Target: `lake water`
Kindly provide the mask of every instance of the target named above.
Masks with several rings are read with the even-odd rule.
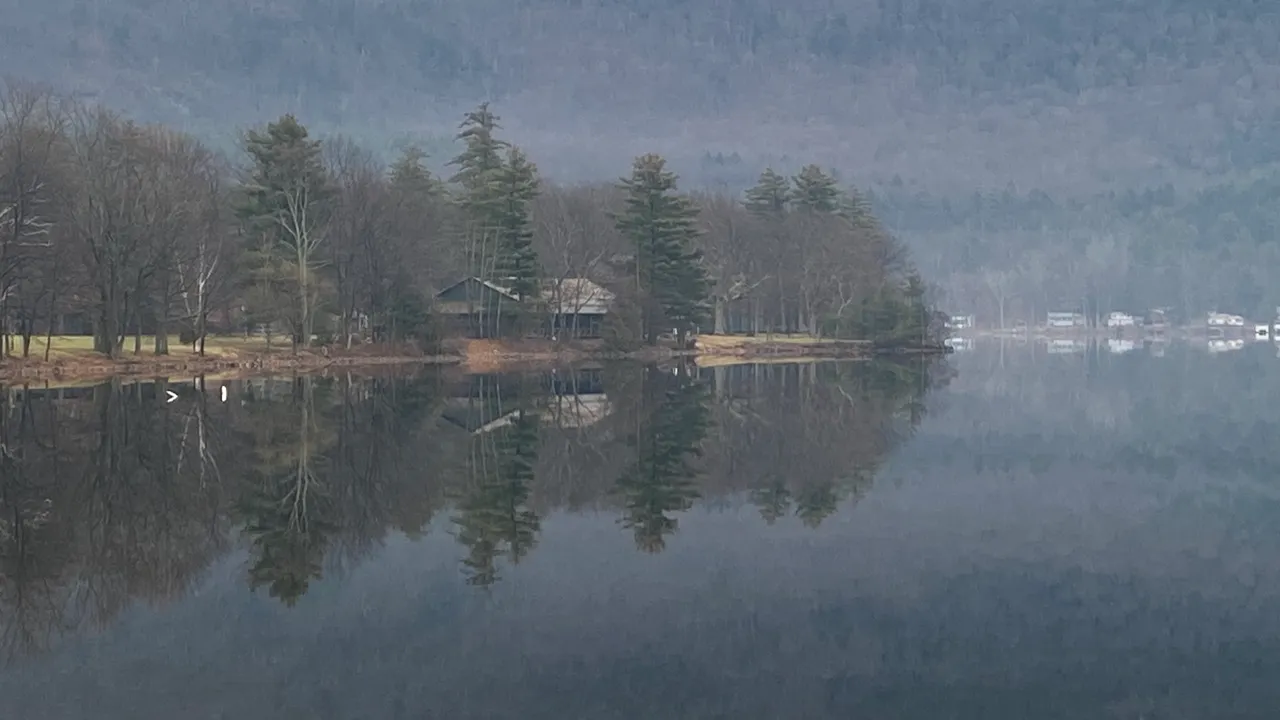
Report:
[[[980,344],[939,364],[839,363],[694,369],[618,366],[499,376],[435,375],[252,380],[218,381],[6,392],[0,469],[0,717],[9,718],[984,718],[1274,718],[1280,703],[1280,359],[1268,343],[1216,354],[1199,347],[1050,349]]]

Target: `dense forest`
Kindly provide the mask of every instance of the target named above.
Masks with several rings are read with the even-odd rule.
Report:
[[[640,552],[661,553],[697,500],[748,502],[768,525],[792,516],[814,528],[868,491],[889,452],[912,433],[925,414],[924,394],[951,379],[943,360],[907,364],[875,363],[745,366],[705,370],[614,365],[541,374],[304,377],[231,381],[231,402],[219,402],[216,384],[120,383],[73,389],[5,388],[0,420],[0,639],[7,658],[44,650],[66,633],[88,632],[108,624],[136,598],[156,603],[180,596],[216,560],[237,548],[248,548],[243,583],[292,606],[317,579],[353,566],[391,535],[451,534],[458,547],[458,582],[488,587],[537,549],[542,519],[557,510],[610,512]]]
[[[1172,316],[1185,322],[1202,322],[1205,311],[1234,312],[1265,322],[1275,319],[1280,296],[1271,277],[1280,269],[1280,209],[1274,201],[1280,191],[1280,174],[1212,185],[1194,192],[1180,192],[1168,184],[1139,191],[1110,192],[1064,199],[1038,191],[1022,192],[1012,188],[948,199],[900,183],[882,187],[869,194],[877,213],[894,232],[907,239],[925,277],[938,278],[948,307],[976,314],[986,324],[1042,321],[1047,310],[1084,311],[1093,318],[1113,310],[1141,313],[1151,308],[1167,308]]]
[[[1280,19],[1261,1],[1167,0],[841,0],[512,0],[180,2],[53,0],[12,8],[0,57],[8,71],[49,82],[148,120],[163,121],[234,146],[235,130],[287,112],[311,119],[320,133],[343,130],[381,149],[407,137],[421,143],[447,140],[452,119],[485,99],[500,103],[549,172],[596,180],[647,149],[661,151],[687,175],[702,152],[740,152],[756,172],[782,155],[823,158],[869,184],[900,174],[951,192],[1005,186],[1084,192],[1171,180],[1193,184],[1234,167],[1274,164],[1280,58]]]
[[[549,183],[522,148],[504,139],[500,119],[486,103],[465,114],[456,134],[460,147],[444,178],[430,172],[420,148],[408,147],[389,166],[348,138],[317,139],[291,114],[245,133],[240,154],[227,160],[191,136],[157,125],[141,125],[101,107],[87,106],[29,86],[10,84],[0,106],[0,314],[7,322],[3,354],[29,355],[33,336],[77,331],[94,334],[94,349],[112,356],[143,351],[143,334],[155,336],[146,351],[165,355],[172,332],[201,350],[209,330],[274,333],[295,343],[435,341],[441,332],[431,312],[436,292],[468,276],[508,289],[525,317],[523,335],[542,330],[532,317],[549,293],[564,308],[579,279],[591,279],[615,295],[604,337],[618,349],[633,349],[671,331],[797,331],[890,341],[916,339],[938,324],[925,286],[899,243],[872,214],[864,197],[815,164],[789,177],[768,169],[745,195],[681,191],[661,155],[642,154],[620,181],[572,186]]]

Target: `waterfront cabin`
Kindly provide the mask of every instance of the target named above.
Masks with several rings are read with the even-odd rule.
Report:
[[[542,303],[547,315],[548,329],[551,337],[558,339],[567,338],[586,339],[600,337],[604,321],[614,298],[613,293],[586,278],[564,278],[545,282],[542,293]]]
[[[444,334],[474,338],[508,337],[514,333],[521,305],[520,301],[509,289],[495,283],[474,277],[468,277],[444,288],[435,295],[435,312],[440,321]]]
[[[515,337],[521,312],[530,312],[539,320],[528,329],[551,338],[600,338],[604,320],[614,299],[613,293],[585,278],[563,278],[544,282],[537,298],[521,300],[508,286],[470,276],[441,290],[435,297],[435,312],[446,335],[480,338]]]

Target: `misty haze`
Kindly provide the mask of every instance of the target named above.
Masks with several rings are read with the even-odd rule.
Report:
[[[1280,378],[1280,5],[1247,0],[13,0],[0,28],[0,718],[478,718],[1275,718],[1280,703],[1280,587],[1275,394]]]

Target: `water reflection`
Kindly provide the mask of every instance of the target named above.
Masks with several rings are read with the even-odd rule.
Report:
[[[660,553],[680,527],[680,517],[699,499],[745,494],[767,524],[792,513],[816,528],[847,499],[860,497],[888,452],[920,422],[925,392],[949,376],[940,365],[910,362],[696,368],[619,365],[500,375],[419,374],[402,376],[264,378],[228,381],[225,402],[221,382],[104,383],[90,388],[9,387],[0,419],[0,611],[5,652],[11,657],[45,650],[60,637],[106,626],[134,601],[157,603],[180,596],[214,561],[240,546],[250,553],[242,582],[291,607],[327,572],[354,565],[396,530],[415,539],[437,527],[452,534],[461,549],[460,572],[465,584],[486,587],[502,580],[504,569],[536,553],[545,518],[552,512],[586,510],[611,513],[641,552]]]
[[[648,553],[660,552],[666,546],[666,537],[678,529],[676,514],[689,509],[700,496],[698,485],[699,469],[694,462],[700,457],[710,421],[706,385],[677,370],[672,376],[650,367],[641,376],[637,403],[626,415],[634,419],[634,427],[623,427],[630,459],[617,481],[615,490],[623,506],[622,525],[632,530],[637,548]]]
[[[543,374],[258,380],[234,384],[224,405],[217,388],[171,383],[176,402],[151,385],[5,394],[1,620],[8,649],[25,654],[0,672],[0,717],[169,718],[191,713],[240,718],[383,717],[847,718],[1271,718],[1280,703],[1280,591],[1275,397],[1280,369],[1265,343],[1222,355],[1174,342],[1165,351],[1055,353],[1045,346],[1001,347],[981,342],[948,360],[958,372],[889,365],[767,365],[721,368],[597,367]]]

